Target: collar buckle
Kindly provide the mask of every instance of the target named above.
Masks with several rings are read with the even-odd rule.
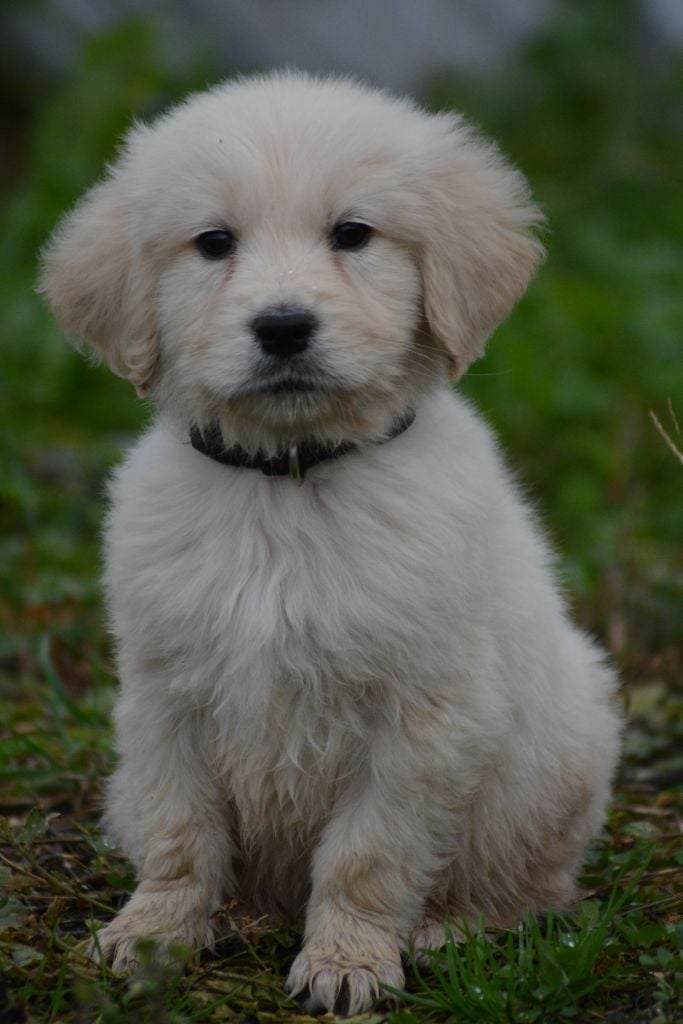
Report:
[[[298,443],[294,442],[289,444],[288,455],[288,470],[290,478],[301,485],[303,483],[304,475],[301,468],[299,457],[299,448]]]

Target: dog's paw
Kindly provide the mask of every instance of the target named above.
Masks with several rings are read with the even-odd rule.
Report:
[[[109,964],[115,973],[128,973],[135,969],[142,960],[167,965],[179,965],[186,961],[188,952],[204,947],[213,948],[214,934],[209,918],[189,918],[181,922],[170,920],[164,921],[158,913],[147,917],[140,913],[140,908],[129,904],[109,924],[94,935],[87,950],[89,956],[97,962]]]
[[[434,959],[433,954],[445,946],[448,934],[456,942],[463,940],[464,934],[455,919],[438,918],[426,916],[412,929],[408,951],[417,965],[423,968],[431,968]]]
[[[145,935],[127,931],[116,927],[116,919],[112,924],[98,931],[92,938],[87,948],[87,952],[90,958],[96,962],[109,964],[112,970],[117,973],[131,973],[138,965],[140,952],[139,947],[140,942],[144,941]]]
[[[396,958],[384,959],[360,954],[354,957],[346,956],[339,948],[325,949],[309,943],[296,958],[291,968],[285,989],[289,996],[303,996],[306,1009],[311,1013],[329,1011],[345,1016],[352,1016],[368,1010],[382,995],[383,987],[401,988],[405,981],[397,951]]]

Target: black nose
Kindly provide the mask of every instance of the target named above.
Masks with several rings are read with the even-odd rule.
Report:
[[[287,356],[299,353],[306,349],[318,323],[316,317],[311,313],[303,309],[283,308],[262,313],[253,319],[251,327],[264,352],[277,356]]]

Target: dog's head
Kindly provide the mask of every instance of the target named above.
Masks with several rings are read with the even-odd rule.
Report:
[[[230,438],[248,446],[276,446],[288,436],[346,437],[381,431],[445,370],[458,377],[482,351],[486,339],[523,291],[543,251],[531,231],[541,217],[530,202],[524,179],[453,114],[428,115],[411,104],[342,80],[314,80],[299,74],[279,74],[230,84],[192,98],[149,127],[134,126],[106,180],[90,191],[59,227],[45,252],[41,285],[63,327],[85,341],[142,394],[149,393],[188,422],[219,421]]]

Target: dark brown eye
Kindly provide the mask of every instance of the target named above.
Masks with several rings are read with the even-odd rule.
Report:
[[[373,233],[373,229],[368,225],[362,222],[347,221],[336,225],[333,230],[330,237],[332,247],[336,250],[357,250],[365,246]]]
[[[237,240],[233,234],[227,230],[214,230],[201,233],[194,241],[200,254],[207,259],[215,260],[224,258],[231,254],[236,246]]]

